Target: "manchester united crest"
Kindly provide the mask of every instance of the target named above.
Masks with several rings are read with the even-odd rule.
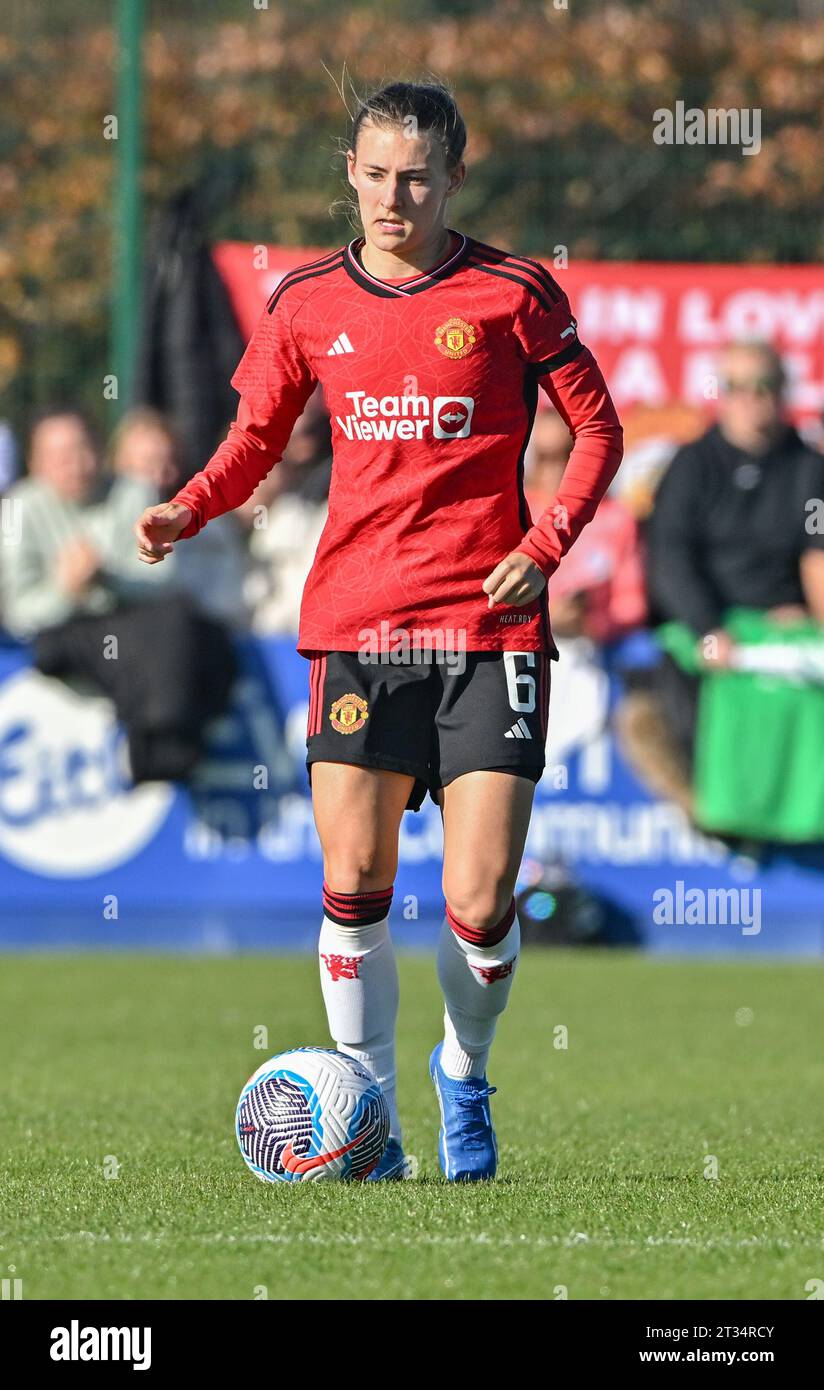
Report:
[[[459,359],[465,357],[475,345],[477,336],[476,329],[464,320],[458,317],[451,317],[436,329],[435,340],[435,345],[442,354],[452,359]]]
[[[337,732],[344,734],[351,734],[362,728],[368,717],[368,705],[366,701],[352,692],[344,695],[333,702],[329,716],[330,721]]]

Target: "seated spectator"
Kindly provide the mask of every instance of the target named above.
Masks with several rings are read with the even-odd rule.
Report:
[[[593,518],[550,580],[549,593],[552,628],[556,637],[586,636],[598,643],[610,642],[646,620],[646,598],[642,558],[636,522],[621,502],[609,494],[601,502]],[[559,485],[574,442],[563,419],[551,408],[538,411],[527,457],[525,492],[532,516],[538,516],[551,504]]]
[[[723,351],[720,362],[720,396],[717,422],[698,439],[679,450],[658,489],[649,526],[649,590],[657,618],[683,624],[691,633],[705,673],[728,668],[736,661],[735,644],[725,628],[725,614],[736,609],[756,610],[779,624],[808,619],[824,623],[824,537],[809,526],[809,499],[824,497],[824,459],[804,443],[784,414],[784,374],[780,357],[767,344],[733,344]],[[667,793],[689,805],[700,676],[689,675],[668,655],[663,658],[633,731],[627,731],[635,766],[661,789],[661,767],[664,754],[669,768]]]
[[[320,391],[315,393],[294,429],[281,460],[240,510],[250,527],[249,549],[255,568],[247,583],[246,596],[253,607],[252,630],[258,635],[297,634],[303,589],[328,515],[328,495],[332,470],[331,441],[329,421]]]
[[[135,505],[148,505],[156,495],[150,484],[114,479],[104,474],[92,429],[81,413],[64,409],[44,412],[33,425],[27,475],[11,487],[8,496],[19,503],[22,527],[18,546],[3,548],[3,613],[9,631],[21,640],[33,637],[45,627],[80,614],[100,614],[112,611],[122,599],[154,596],[169,578],[154,579],[124,543]]]
[[[187,545],[177,548],[158,569],[168,569],[167,580],[188,593],[203,612],[237,630],[247,629],[250,615],[244,592],[244,585],[249,567],[248,551],[243,526],[234,513],[227,513],[214,521]],[[161,413],[147,407],[138,407],[124,416],[114,433],[110,448],[111,469],[116,476],[134,479],[154,489],[153,500],[166,501],[176,493],[186,480],[181,461],[181,452],[173,430]]]
[[[9,496],[19,502],[21,525],[14,544],[0,547],[0,592],[5,623],[17,639],[33,641],[34,664],[47,676],[88,678],[114,700],[116,711],[128,734],[133,781],[187,778],[203,751],[202,724],[225,708],[234,672],[234,652],[222,628],[198,613],[189,597],[173,583],[173,575],[147,571],[135,552],[132,530],[134,515],[157,499],[154,485],[134,478],[112,477],[103,470],[93,430],[80,412],[70,408],[46,411],[32,427],[28,474],[12,487]]]

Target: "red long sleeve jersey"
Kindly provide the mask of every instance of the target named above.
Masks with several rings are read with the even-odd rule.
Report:
[[[240,505],[277,463],[317,381],[321,383],[332,426],[333,460],[328,516],[303,593],[297,651],[304,656],[327,650],[397,650],[400,643],[426,642],[416,634],[437,632],[430,645],[470,651],[547,651],[557,656],[549,622],[547,591],[527,605],[489,605],[482,581],[515,549],[529,555],[548,578],[603,497],[622,457],[622,431],[603,377],[590,351],[580,343],[566,295],[541,264],[453,232],[448,257],[430,272],[399,281],[377,281],[359,262],[363,237],[285,275],[266,307],[231,382],[240,395],[237,418],[210,462],[175,497],[194,513],[181,538],[195,535],[208,520]],[[574,448],[553,505],[533,525],[523,490],[524,457],[541,385],[574,434]]]

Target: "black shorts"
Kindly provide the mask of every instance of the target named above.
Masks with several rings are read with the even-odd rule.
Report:
[[[311,657],[306,766],[311,784],[311,763],[318,761],[342,762],[405,773],[417,778],[406,808],[418,811],[428,790],[434,801],[436,791],[466,772],[485,769],[506,771],[538,781],[544,771],[550,685],[550,657],[548,653],[498,652],[459,653],[451,666],[444,652],[417,653],[425,659],[404,664],[380,663],[374,656],[362,663],[358,652],[331,651]]]

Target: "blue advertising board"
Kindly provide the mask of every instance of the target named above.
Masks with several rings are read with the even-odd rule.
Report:
[[[7,948],[294,949],[313,947],[319,925],[322,866],[304,761],[309,667],[289,639],[238,639],[241,670],[230,712],[211,727],[208,754],[190,788],[157,783],[134,787],[129,782],[124,736],[105,697],[36,672],[24,646],[0,645],[0,945]],[[625,764],[610,728],[610,714],[622,692],[621,680],[602,654],[568,649],[554,666],[547,770],[537,790],[520,886],[538,880],[545,865],[562,871],[605,908],[607,920],[631,925],[628,938],[658,952],[821,954],[824,943],[824,848],[769,848],[757,862],[694,830],[677,806],[650,797]],[[402,947],[431,947],[443,916],[441,812],[428,796],[420,811],[403,816],[392,919],[395,938]]]

